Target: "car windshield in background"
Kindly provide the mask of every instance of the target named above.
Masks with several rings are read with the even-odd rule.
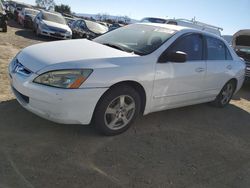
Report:
[[[43,19],[47,21],[55,22],[60,24],[64,24],[65,26],[66,22],[65,20],[62,16],[55,14],[47,13],[43,13]]]
[[[171,37],[177,32],[174,30],[160,27],[140,24],[135,24],[133,25],[129,25],[118,29],[103,35],[93,40],[93,41],[112,47],[125,51],[133,53],[140,55],[146,55],[151,53],[157,49]]]
[[[85,21],[86,25],[90,31],[91,31],[97,34],[102,34],[107,32],[108,30],[108,28],[98,23],[86,20]]]
[[[165,24],[166,22],[166,20],[165,19],[155,18],[145,18],[140,22],[145,23],[158,23]]]
[[[28,14],[32,15],[36,15],[40,12],[39,11],[30,9],[26,9],[25,12],[26,16]]]

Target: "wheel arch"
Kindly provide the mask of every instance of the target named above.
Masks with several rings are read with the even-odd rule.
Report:
[[[229,82],[233,82],[235,85],[235,92],[237,90],[238,82],[239,81],[235,78],[230,79],[227,83]]]
[[[140,113],[143,114],[145,109],[146,103],[146,92],[143,86],[138,82],[132,80],[128,80],[124,81],[121,81],[114,84],[110,86],[108,90],[101,96],[96,105],[95,110],[101,100],[105,97],[106,93],[113,89],[114,88],[119,86],[126,85],[131,87],[137,91],[140,96],[141,100],[141,106]]]

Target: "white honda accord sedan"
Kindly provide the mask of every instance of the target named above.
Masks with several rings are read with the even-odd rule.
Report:
[[[245,64],[235,53],[222,38],[205,32],[172,25],[139,23],[127,26],[110,32],[91,41],[85,39],[44,43],[25,48],[11,61],[9,68],[9,74],[13,91],[17,99],[22,106],[32,112],[44,118],[58,123],[71,124],[88,124],[92,123],[103,133],[107,135],[113,135],[121,133],[128,129],[138,115],[179,107],[201,103],[211,102],[219,107],[224,107],[229,103],[234,93],[241,88],[245,75]]]

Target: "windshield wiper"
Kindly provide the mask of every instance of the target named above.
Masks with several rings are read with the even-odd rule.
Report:
[[[101,43],[104,45],[117,49],[122,51],[126,51],[127,53],[127,50],[126,50],[122,47],[118,45],[110,43]]]

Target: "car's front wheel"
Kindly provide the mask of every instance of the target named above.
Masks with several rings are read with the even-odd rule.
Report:
[[[219,94],[213,102],[212,104],[217,107],[224,107],[229,104],[232,98],[236,88],[236,85],[234,81],[231,81],[227,82]]]
[[[109,90],[99,101],[95,111],[93,122],[97,129],[102,133],[109,136],[118,134],[122,133],[128,129],[133,122],[138,116],[140,111],[141,103],[140,96],[135,89],[131,87],[126,85],[115,87]]]

